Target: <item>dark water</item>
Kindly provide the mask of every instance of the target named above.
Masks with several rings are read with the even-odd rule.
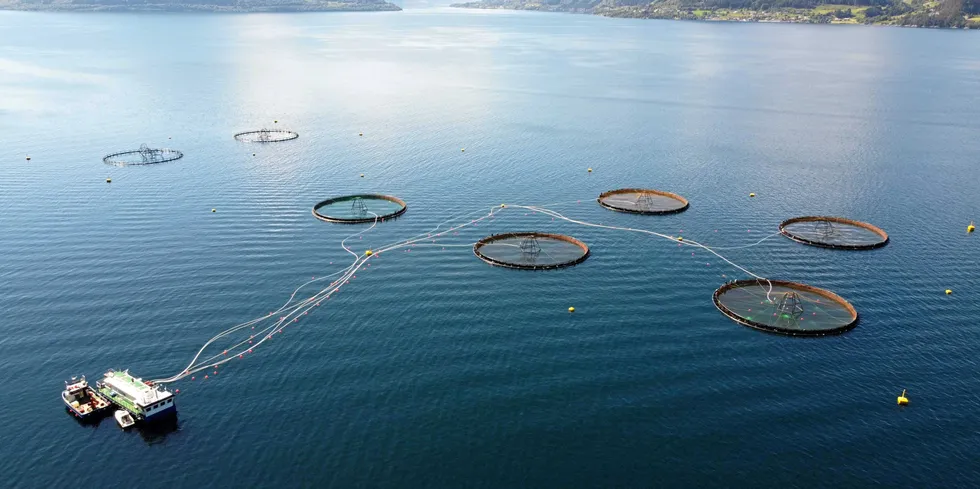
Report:
[[[83,15],[0,13],[0,362],[4,374],[0,471],[5,487],[425,487],[866,486],[974,487],[978,479],[978,240],[964,230],[980,213],[980,38],[975,32],[790,25],[757,25],[615,20],[585,16],[425,10],[377,14],[243,15]],[[338,242],[356,228],[316,221],[310,207],[329,196],[363,192],[393,193],[409,202],[409,212],[363,236],[354,248],[374,247],[422,232],[455,215],[483,211],[501,203],[548,204],[574,218],[677,234],[721,247],[750,245],[794,215],[841,215],[874,223],[889,232],[893,242],[881,250],[852,253],[806,247],[779,237],[724,255],[755,273],[827,288],[850,300],[862,315],[859,327],[840,337],[805,340],[769,335],[738,326],[711,306],[711,292],[727,279],[747,277],[709,254],[651,237],[561,223],[514,208],[445,242],[464,245],[491,233],[529,229],[572,234],[590,245],[593,256],[579,266],[550,273],[490,268],[465,247],[424,247],[382,255],[330,301],[245,360],[231,363],[207,381],[179,382],[179,429],[123,433],[110,421],[84,428],[65,413],[59,397],[64,377],[122,367],[145,376],[174,375],[213,333],[277,308],[296,285],[349,262]],[[611,213],[593,202],[599,192],[622,187],[653,187],[677,192],[692,201],[689,211],[667,217]],[[184,151],[178,163],[122,169],[103,165],[101,156],[145,143]],[[242,145],[231,136],[275,121],[302,137],[277,146]],[[894,405],[901,389],[909,389],[910,407]]]

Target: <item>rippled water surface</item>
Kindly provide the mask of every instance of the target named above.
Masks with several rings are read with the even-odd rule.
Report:
[[[0,485],[18,487],[427,487],[892,486],[973,487],[978,479],[979,235],[967,236],[965,226],[980,216],[980,37],[974,32],[855,27],[639,21],[583,16],[434,9],[375,14],[219,15],[40,14],[0,12],[0,370],[4,371]],[[178,382],[179,425],[122,433],[111,420],[82,427],[64,411],[59,395],[65,377],[123,367],[143,376],[175,375],[212,334],[278,308],[302,282],[340,270],[352,260],[339,241],[362,227],[318,222],[310,208],[330,196],[380,192],[406,199],[407,213],[347,242],[357,252],[423,233],[441,223],[464,223],[496,207],[500,214],[437,241],[379,255],[335,296],[242,361],[230,362],[209,378]],[[651,230],[705,243],[750,273],[828,288],[852,302],[861,315],[857,328],[842,336],[806,340],[769,335],[737,325],[714,309],[710,294],[726,280],[750,277],[715,255],[649,235],[584,226],[518,207],[538,203],[579,221]],[[569,234],[589,244],[593,255],[579,266],[531,273],[488,266],[467,245],[488,234],[529,230]],[[798,215],[838,215],[873,223],[891,235],[889,246],[865,253],[808,247],[774,235],[779,221]],[[624,187],[664,189],[690,199],[688,211],[664,217],[614,213],[594,202],[598,193]],[[102,155],[141,146],[179,148],[185,158],[162,165],[117,168],[101,163]],[[273,126],[298,132],[300,139],[275,145],[240,144],[233,133]],[[895,406],[901,389],[908,389],[909,407]]]

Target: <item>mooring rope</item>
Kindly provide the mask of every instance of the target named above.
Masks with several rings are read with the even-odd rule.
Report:
[[[769,289],[767,293],[767,299],[771,301],[770,294],[772,290],[772,284],[764,277],[755,274],[743,267],[736,264],[712,249],[712,248],[692,240],[684,239],[648,230],[629,227],[611,226],[573,219],[565,216],[555,211],[541,207],[535,206],[527,206],[515,205],[516,208],[523,208],[538,212],[579,225],[608,229],[642,233],[660,237],[677,243],[682,245],[693,246],[706,250],[735,268],[759,280],[765,280],[769,285]],[[751,246],[761,243],[772,236],[768,236]]]
[[[393,250],[413,246],[470,247],[474,244],[450,244],[434,243],[436,239],[491,218],[499,211],[509,207],[525,209],[579,225],[607,229],[641,233],[659,237],[682,245],[698,247],[712,254],[737,269],[761,281],[765,281],[770,285],[765,295],[771,303],[772,283],[766,278],[756,274],[724,257],[715,250],[741,249],[755,246],[780,233],[775,233],[748,245],[725,248],[710,247],[695,241],[644,229],[598,224],[571,218],[543,206],[504,205],[491,207],[489,212],[471,220],[474,215],[486,211],[475,211],[457,215],[439,223],[431,230],[378,248],[370,253],[359,254],[348,247],[347,241],[373,230],[380,220],[378,214],[370,212],[375,217],[370,227],[347,236],[340,243],[342,248],[354,257],[353,262],[340,271],[305,282],[295,289],[283,305],[268,314],[231,327],[208,339],[192,358],[185,368],[178,373],[169,377],[153,380],[155,384],[171,383],[205,370],[212,369],[250,353],[292,323],[298,322],[300,316],[304,315],[337,292],[353,278],[357,272],[373,258]],[[217,341],[249,327],[249,337],[229,346],[221,352],[202,359],[204,352]],[[294,303],[299,292],[310,284],[335,278],[330,285],[318,291],[311,296]],[[471,219],[466,222],[441,230],[446,224],[461,219]],[[256,331],[254,327],[278,316],[271,324]],[[551,205],[563,205],[566,203],[556,203]],[[433,243],[422,243],[429,240]]]
[[[414,245],[421,241],[439,237],[477,223],[493,216],[496,208],[492,208],[488,214],[457,226],[452,227],[440,232],[435,232],[448,222],[458,219],[459,216],[440,222],[431,231],[380,248],[371,255],[360,255],[349,248],[346,244],[347,240],[365,233],[373,229],[379,221],[379,216],[373,212],[375,219],[369,228],[345,237],[341,242],[342,248],[354,256],[354,262],[346,268],[333,274],[306,282],[294,290],[287,302],[277,310],[255,319],[232,327],[212,337],[200,348],[187,366],[176,375],[151,381],[156,384],[171,383],[201,371],[217,367],[247,353],[251,353],[255,348],[272,339],[272,335],[281,332],[291,320],[295,323],[301,315],[305,315],[313,308],[319,306],[322,300],[328,299],[352,278],[372,257],[400,248]],[[287,314],[243,340],[204,360],[200,360],[201,356],[215,341],[248,327],[251,327],[284,312]],[[341,277],[310,297],[290,306],[296,295],[300,290],[311,283],[338,276]],[[463,215],[469,217],[477,212],[471,212]]]

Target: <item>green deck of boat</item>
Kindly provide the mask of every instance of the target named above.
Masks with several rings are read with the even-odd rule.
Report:
[[[138,389],[145,391],[152,389],[144,383],[136,379],[127,373],[123,372],[115,372],[113,377],[120,380],[124,381],[129,384]]]
[[[128,411],[133,415],[139,417],[143,414],[131,400],[120,394],[112,395],[116,392],[109,387],[104,386],[98,389],[110,402]],[[115,372],[114,378],[121,380],[141,390],[148,390],[150,387],[134,378],[130,375],[124,372]]]
[[[137,410],[135,404],[120,394],[115,394],[115,391],[108,387],[99,387],[99,392],[103,395],[112,403],[128,411],[134,415],[140,415],[141,411]]]

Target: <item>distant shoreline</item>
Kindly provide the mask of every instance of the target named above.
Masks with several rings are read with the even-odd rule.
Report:
[[[716,22],[863,25],[927,28],[961,28],[965,30],[980,28],[980,16],[968,17],[963,13],[943,16],[932,10],[915,10],[906,6],[890,7],[854,6],[835,4],[823,4],[813,8],[778,8],[767,10],[728,8],[706,9],[685,9],[666,2],[662,5],[656,1],[647,6],[616,6],[615,1],[611,2],[594,0],[592,8],[582,3],[568,5],[536,3],[538,0],[482,0],[451,4],[449,7],[471,9],[528,11],[587,14],[613,18],[627,18]]]
[[[16,2],[6,2],[0,0],[0,11],[45,12],[92,12],[145,13],[286,13],[313,12],[369,12],[402,11],[401,7],[385,1],[371,2],[326,2],[319,4],[275,5],[233,6],[229,5],[147,4],[137,5],[131,4],[123,5],[55,3],[57,4],[47,4]]]

